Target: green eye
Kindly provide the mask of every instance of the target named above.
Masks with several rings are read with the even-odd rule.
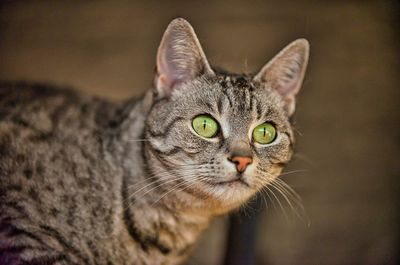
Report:
[[[276,136],[276,130],[274,126],[270,123],[265,123],[258,125],[253,131],[252,135],[255,142],[262,144],[268,144],[275,140]]]
[[[214,137],[218,130],[218,123],[211,116],[207,115],[200,115],[196,117],[195,117],[192,122],[193,129],[194,129],[196,133],[203,137],[208,138]]]

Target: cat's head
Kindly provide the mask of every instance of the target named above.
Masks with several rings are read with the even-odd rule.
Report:
[[[145,145],[149,168],[152,174],[160,179],[172,194],[181,194],[177,197],[193,198],[187,203],[195,205],[202,201],[211,208],[215,208],[217,212],[224,212],[241,204],[277,177],[292,155],[293,141],[293,132],[289,120],[295,109],[295,97],[301,87],[308,59],[309,45],[305,39],[297,40],[288,45],[255,75],[239,75],[219,72],[212,69],[207,60],[193,29],[185,19],[174,19],[165,32],[158,51],[153,102],[146,121],[145,135],[148,140]]]

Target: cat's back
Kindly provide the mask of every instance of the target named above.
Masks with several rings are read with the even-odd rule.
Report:
[[[89,96],[80,94],[70,89],[60,88],[38,84],[16,83],[0,83],[0,170],[1,168],[0,178],[10,177],[17,168],[21,168],[22,163],[27,161],[32,162],[39,160],[45,160],[46,157],[68,151],[67,146],[76,144],[80,142],[85,142],[85,136],[93,135],[96,129],[95,112],[96,105],[101,104]]]
[[[107,125],[118,106],[118,105],[100,98],[77,92],[72,89],[40,84],[18,83],[0,83],[0,140],[9,137],[23,141],[34,143],[47,142],[54,140],[60,141],[75,138],[78,140],[86,135],[99,132]]]
[[[45,133],[52,131],[54,133],[66,132],[67,126],[77,126],[79,122],[88,122],[91,118],[90,113],[96,105],[100,103],[99,100],[84,94],[81,94],[71,89],[57,87],[41,84],[15,83],[0,83],[0,121],[3,131],[7,126],[18,126],[20,130],[24,128],[28,130]]]
[[[36,184],[50,182],[54,179],[44,179],[51,173],[55,179],[62,175],[66,176],[73,175],[72,171],[75,166],[75,174],[81,175],[79,169],[76,164],[90,163],[90,159],[96,160],[101,150],[103,125],[109,118],[115,107],[112,103],[68,89],[37,84],[15,83],[0,83],[0,187],[9,182],[16,182],[20,181],[22,186],[33,178]]]
[[[43,85],[33,85],[21,83],[8,84],[2,83],[0,89],[0,245],[11,249],[8,254],[0,248],[0,263],[4,265],[2,258],[9,258],[12,253],[22,253],[26,250],[21,247],[15,248],[20,240],[27,249],[28,254],[42,241],[55,240],[59,242],[47,244],[57,249],[67,248],[78,249],[82,247],[82,238],[88,238],[89,231],[98,231],[92,238],[100,238],[112,225],[112,200],[116,193],[114,189],[119,182],[115,179],[109,181],[103,176],[109,176],[109,168],[103,158],[103,140],[101,134],[115,109],[116,105],[98,98],[78,93],[72,90]],[[107,212],[111,213],[106,216],[102,215]]]

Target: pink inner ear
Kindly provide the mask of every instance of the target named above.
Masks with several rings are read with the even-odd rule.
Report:
[[[264,80],[270,83],[273,88],[276,89],[283,98],[293,98],[299,91],[301,86],[303,69],[302,67],[303,63],[303,59],[297,54],[289,54],[280,58],[279,58],[265,70],[264,75]]]
[[[157,74],[156,81],[156,87],[162,88],[165,87],[170,87],[170,84],[165,76],[166,75],[160,74],[162,75]]]
[[[277,89],[282,96],[284,97],[293,96],[297,94],[299,90],[300,86],[299,84],[300,80],[299,75],[300,77],[299,70],[299,69],[294,71],[292,70],[288,70],[292,72],[284,74],[283,75],[285,76],[277,80]]]
[[[291,43],[280,52],[268,63],[264,66],[256,76],[254,79],[267,83],[280,94],[285,101],[294,101],[295,96],[300,90],[308,60],[309,43],[304,39],[299,39]]]
[[[163,47],[157,59],[157,72],[155,78],[155,86],[159,89],[163,91],[163,96],[170,96],[174,87],[179,83],[179,73],[177,67],[174,63],[175,63],[171,57],[171,49],[168,47]]]
[[[159,49],[159,52],[157,58],[157,74],[155,84],[158,89],[162,89],[164,95],[171,95],[172,91],[177,85],[195,77],[195,75],[200,71],[196,68],[200,68],[202,62],[198,55],[199,53],[196,49],[200,48],[194,46],[194,48],[186,43],[180,44],[181,40],[177,39],[178,37],[183,38],[180,35],[171,33],[171,35],[165,37],[165,39]],[[187,40],[185,41],[189,42],[192,40]]]
[[[167,96],[172,94],[173,90],[188,80],[192,80],[206,73],[213,74],[213,72],[210,67],[194,32],[189,23],[181,19],[175,19],[169,25],[164,35],[158,50],[157,59],[157,72],[155,78],[154,83],[160,96]]]
[[[162,47],[162,49],[158,52],[160,52],[158,57],[157,58],[157,70],[158,78],[157,87],[162,87],[166,88],[171,87],[173,83],[176,78],[173,74],[174,67],[168,62],[169,60],[168,56],[170,52],[168,47]]]

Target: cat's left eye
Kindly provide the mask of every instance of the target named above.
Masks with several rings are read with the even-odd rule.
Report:
[[[266,123],[261,124],[254,128],[252,135],[254,141],[260,144],[268,144],[274,141],[276,137],[276,129],[274,125],[270,123],[266,122]]]
[[[217,133],[219,127],[217,122],[215,119],[208,115],[200,115],[196,117],[195,117],[192,122],[192,126],[195,132],[201,136],[206,138],[210,138],[214,137]]]

